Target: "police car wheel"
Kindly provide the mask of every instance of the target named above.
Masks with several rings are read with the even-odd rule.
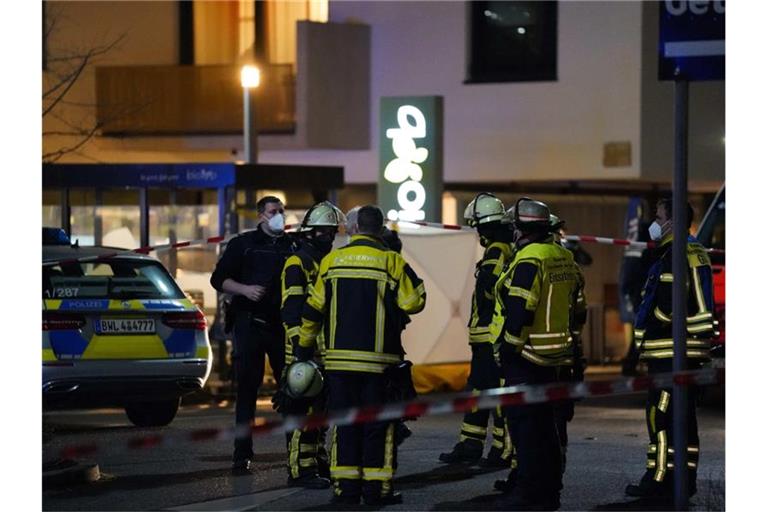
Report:
[[[165,426],[171,423],[175,416],[178,410],[180,402],[180,398],[170,400],[150,402],[137,402],[125,405],[125,412],[129,419],[136,427],[150,427]]]

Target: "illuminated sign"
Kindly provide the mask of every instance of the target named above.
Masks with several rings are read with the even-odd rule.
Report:
[[[426,97],[386,97],[381,99],[380,120],[380,170],[378,184],[378,203],[388,220],[414,221],[419,220],[440,221],[442,201],[442,97],[430,96]]]

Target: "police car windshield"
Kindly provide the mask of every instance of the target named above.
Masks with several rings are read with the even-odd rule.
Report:
[[[156,262],[114,258],[101,262],[68,263],[43,267],[43,299],[94,298],[125,300],[134,299],[179,299],[185,297],[166,270]]]

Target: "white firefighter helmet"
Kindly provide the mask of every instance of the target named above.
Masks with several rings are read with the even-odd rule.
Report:
[[[550,226],[550,227],[553,231],[557,231],[561,229],[565,224],[565,221],[564,221],[557,216],[553,214],[550,214],[549,222]]]
[[[515,203],[514,219],[514,223],[517,228],[524,231],[531,230],[550,229],[550,212],[549,208],[545,203],[531,199],[527,197],[522,197]]]
[[[501,220],[501,224],[508,225],[512,224],[514,222],[515,216],[515,207],[514,205],[507,209],[504,215]]]
[[[286,392],[293,398],[311,398],[317,396],[323,388],[323,377],[317,364],[313,361],[296,361],[289,366],[286,373]]]
[[[323,201],[312,206],[306,213],[301,223],[299,230],[306,231],[316,227],[338,227],[346,222],[346,218],[343,212],[329,201]]]
[[[494,221],[499,221],[503,218],[505,211],[502,201],[492,194],[483,192],[475,197],[467,206],[464,212],[464,218],[469,226],[474,227],[486,223]]]

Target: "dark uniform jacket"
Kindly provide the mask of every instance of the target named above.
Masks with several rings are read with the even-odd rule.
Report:
[[[425,307],[426,295],[423,282],[399,254],[386,248],[380,239],[365,235],[355,235],[349,244],[328,254],[321,262],[317,279],[313,285],[303,311],[302,325],[299,333],[301,350],[307,350],[314,346],[318,333],[323,329],[326,349],[325,366],[328,371],[348,371],[374,373],[383,373],[386,367],[400,362],[402,351],[400,340],[403,314],[416,314]]]
[[[502,271],[510,260],[513,252],[511,244],[503,242],[493,242],[485,250],[482,258],[477,264],[475,275],[475,288],[472,298],[472,308],[468,325],[469,329],[469,344],[485,343],[492,344],[495,340],[491,339],[489,327],[493,317],[495,300],[494,293],[494,287]]]
[[[290,234],[272,238],[260,228],[244,233],[230,240],[223,255],[218,262],[210,280],[212,287],[223,292],[223,282],[227,279],[232,279],[240,283],[248,285],[258,284],[267,288],[265,296],[258,302],[252,301],[241,295],[235,295],[230,306],[235,314],[242,312],[251,312],[254,317],[272,326],[280,326],[280,305],[281,301],[280,284],[280,276],[285,261],[296,249],[296,245]]]
[[[672,305],[673,285],[672,260],[672,236],[667,236],[657,249],[658,259],[650,268],[635,323],[635,342],[640,350],[640,359],[673,359]],[[710,341],[714,334],[712,270],[707,252],[694,238],[689,236],[687,246],[688,278],[687,327],[687,358],[705,360],[709,358]]]
[[[309,293],[309,288],[317,277],[320,263],[323,255],[309,243],[303,242],[298,252],[292,255],[286,260],[281,279],[282,289],[282,297],[281,316],[286,335],[286,363],[291,363],[293,356],[293,346],[298,344],[303,308]],[[319,352],[323,352],[325,347],[319,346]]]

